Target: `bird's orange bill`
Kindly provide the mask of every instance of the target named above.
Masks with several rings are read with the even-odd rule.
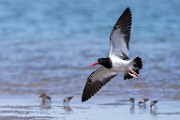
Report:
[[[90,65],[89,67],[92,67],[100,63],[97,61],[96,62]]]

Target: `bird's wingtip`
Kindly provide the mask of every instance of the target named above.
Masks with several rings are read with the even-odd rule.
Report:
[[[85,102],[87,100],[83,98],[82,98],[81,102]]]
[[[91,98],[92,97],[89,98],[85,96],[82,96],[81,102],[85,102]]]
[[[130,9],[129,5],[126,9],[129,10],[127,9],[131,10]]]
[[[131,13],[131,11],[130,7],[128,7],[124,10]]]

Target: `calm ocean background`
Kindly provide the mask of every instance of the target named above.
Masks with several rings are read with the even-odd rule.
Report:
[[[107,57],[109,50],[109,36],[113,26],[118,18],[127,7],[131,9],[133,18],[130,45],[130,57],[142,56],[144,67],[140,74],[139,78],[128,81],[124,81],[121,73],[110,82],[96,95],[89,101],[91,103],[96,102],[101,103],[101,96],[106,97],[106,102],[109,98],[114,100],[128,98],[132,96],[138,97],[147,97],[165,100],[180,100],[180,52],[180,0],[174,0],[128,0],[124,2],[121,0],[93,0],[89,1],[81,0],[0,0],[0,88],[1,96],[14,96],[23,95],[27,97],[29,95],[38,95],[43,92],[59,96],[72,95],[77,96],[78,101],[80,102],[82,91],[87,78],[90,73],[97,68],[87,69],[87,66],[101,57]]]

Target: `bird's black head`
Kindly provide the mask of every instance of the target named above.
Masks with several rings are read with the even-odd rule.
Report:
[[[105,58],[99,58],[97,62],[96,62],[89,66],[91,67],[96,65],[99,64],[107,68],[112,68],[112,63],[110,58],[109,57]]]
[[[110,59],[111,58],[99,58],[98,60],[99,64],[100,64],[107,68],[111,68],[112,67],[112,63]]]

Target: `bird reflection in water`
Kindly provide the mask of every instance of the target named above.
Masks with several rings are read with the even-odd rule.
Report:
[[[157,109],[150,109],[150,113],[151,115],[156,116],[157,114]]]
[[[74,96],[68,96],[70,97],[65,97],[63,100],[63,107],[65,111],[71,113],[72,112],[72,108],[70,106],[70,102],[73,97]]]
[[[72,108],[69,106],[63,106],[64,110],[69,113],[73,112]]]
[[[131,105],[130,109],[130,113],[133,114],[135,114],[135,109],[134,105]]]
[[[147,108],[146,104],[140,104],[142,105],[138,105],[139,109],[146,110],[144,109],[148,109]]]

